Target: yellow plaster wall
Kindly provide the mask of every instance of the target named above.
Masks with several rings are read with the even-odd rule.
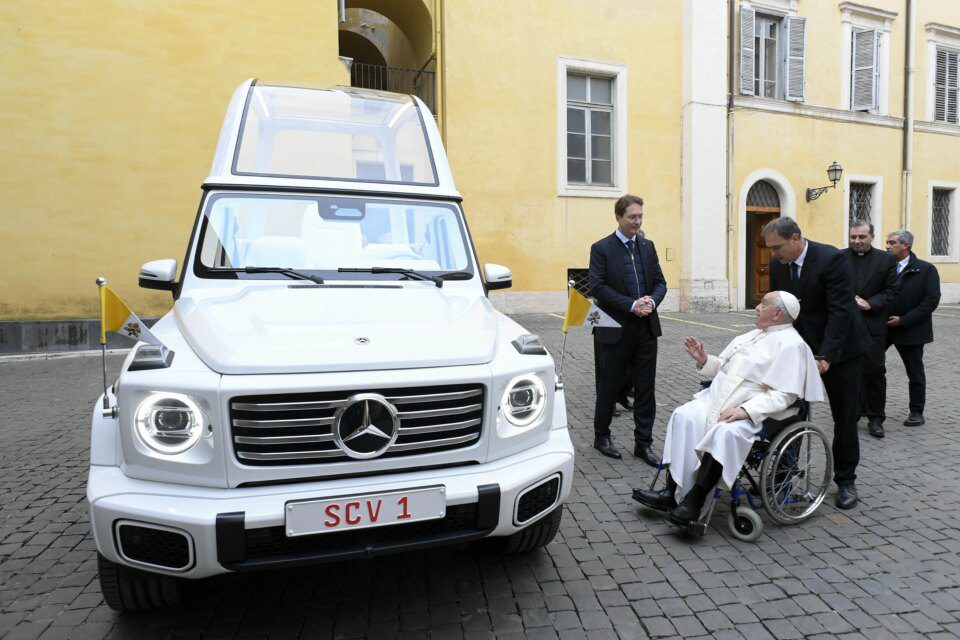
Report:
[[[0,213],[4,249],[0,254],[0,319],[91,317],[98,313],[95,277],[103,275],[141,316],[162,313],[170,304],[170,295],[137,288],[139,264],[162,256],[182,259],[227,104],[236,86],[252,75],[269,82],[322,86],[350,83],[347,72],[337,59],[337,18],[335,2],[305,4],[289,0],[264,5],[236,0],[167,0],[163,2],[104,0],[89,3],[9,0],[0,4],[0,73],[5,81],[0,97]]]
[[[557,183],[557,57],[562,56],[627,65],[628,82],[628,191],[644,196],[646,203],[644,231],[657,244],[669,288],[679,288],[679,257],[667,262],[666,249],[680,246],[680,66],[682,2],[598,0],[592,3],[548,0],[533,0],[511,4],[507,21],[484,0],[459,0],[447,3],[445,15],[446,145],[481,262],[503,263],[513,270],[515,291],[564,290],[567,267],[587,267],[591,243],[615,230],[614,198],[559,197]]]
[[[930,248],[930,221],[931,213],[930,190],[930,181],[954,182],[960,189],[960,137],[928,133],[917,133],[915,140],[911,222],[907,227],[915,236],[914,250],[922,259],[928,259]],[[960,263],[955,261],[945,262],[938,261],[936,265],[942,281],[955,283],[960,282]],[[960,212],[955,212],[954,220],[960,220]],[[960,232],[958,228],[951,228],[952,235]]]

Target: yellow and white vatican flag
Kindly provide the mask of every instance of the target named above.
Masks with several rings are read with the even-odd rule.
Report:
[[[567,310],[564,321],[563,332],[566,333],[571,326],[610,327],[618,327],[622,326],[597,306],[594,302],[583,295],[575,288],[571,287],[569,293]]]
[[[104,284],[99,284],[100,293],[101,321],[100,344],[106,345],[106,332],[113,332],[157,346],[164,346],[162,342],[154,335],[140,318],[121,300],[117,294]]]

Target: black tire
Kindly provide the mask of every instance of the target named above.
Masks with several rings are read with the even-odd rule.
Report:
[[[562,505],[535,523],[516,533],[506,538],[504,545],[504,552],[510,554],[527,553],[543,547],[550,543],[556,536],[560,527],[564,509]]]
[[[120,612],[142,611],[170,606],[179,603],[181,599],[179,580],[173,577],[136,570],[116,564],[98,553],[98,574],[103,598],[109,607]]]

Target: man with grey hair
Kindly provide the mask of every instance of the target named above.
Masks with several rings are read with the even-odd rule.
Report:
[[[843,509],[853,508],[859,500],[855,485],[856,471],[859,461],[859,441],[857,429],[859,414],[859,393],[862,377],[863,355],[869,348],[869,335],[854,296],[850,265],[837,248],[804,238],[798,225],[792,218],[782,217],[769,222],[762,231],[767,247],[771,250],[770,288],[790,291],[800,299],[801,307],[794,325],[814,353],[830,403],[834,426],[833,444],[834,480],[837,485],[836,506]]]
[[[941,294],[938,270],[930,263],[917,258],[912,249],[914,237],[907,230],[898,230],[888,234],[886,242],[887,250],[895,257],[899,282],[899,293],[888,309],[886,348],[894,344],[904,364],[909,382],[909,417],[902,423],[906,426],[919,426],[925,423],[923,414],[925,403],[925,374],[923,360],[924,345],[933,342],[932,312],[937,308]]]
[[[757,308],[756,329],[736,338],[717,356],[707,355],[705,344],[691,337],[686,338],[684,345],[703,378],[712,380],[712,384],[673,412],[667,426],[662,464],[667,468],[666,487],[659,491],[634,489],[633,498],[648,507],[667,512],[671,521],[686,528],[696,521],[707,498],[719,481],[727,490],[732,486],[766,417],[784,418],[797,410],[790,408],[798,398],[822,402],[825,393],[812,352],[791,324],[800,311],[800,302],[788,292],[774,291],[765,295]]]

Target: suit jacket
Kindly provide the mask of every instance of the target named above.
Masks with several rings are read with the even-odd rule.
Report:
[[[839,250],[832,246],[808,240],[808,248],[795,293],[802,303],[799,318],[795,319],[794,326],[816,355],[821,356],[833,365],[862,355],[869,348],[871,341],[859,307],[855,304],[850,266],[848,261]],[[770,264],[771,290],[793,291],[790,281],[789,264],[783,264],[775,257]]]
[[[840,251],[850,260],[854,293],[867,301],[872,309],[865,311],[861,310],[863,318],[871,335],[875,337],[884,336],[887,332],[887,308],[896,297],[899,287],[895,257],[888,252],[871,247],[863,256],[859,256],[849,247]],[[855,269],[856,262],[859,262],[859,269]]]
[[[642,321],[630,311],[635,299],[630,296],[627,284],[627,264],[624,259],[626,248],[614,232],[591,246],[589,273],[590,292],[601,309],[619,323],[621,327],[596,327],[597,340],[606,344],[616,343],[622,335],[623,328]],[[647,316],[653,336],[662,336],[657,309],[667,293],[666,283],[659,262],[654,243],[646,238],[638,237],[637,244],[646,284],[646,295],[650,295],[656,305],[653,313]]]
[[[901,326],[888,328],[888,340],[895,344],[906,345],[918,345],[933,342],[932,314],[938,305],[941,293],[939,275],[934,265],[919,259],[911,251],[909,262],[899,276],[900,286],[898,295],[888,308],[889,316],[900,316]]]

